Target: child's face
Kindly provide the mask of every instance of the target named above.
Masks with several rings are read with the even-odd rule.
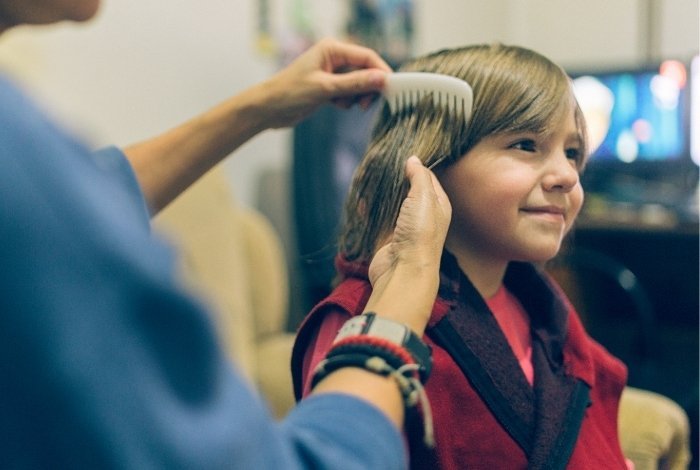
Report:
[[[569,112],[551,135],[545,136],[529,133],[491,135],[483,139],[457,162],[445,168],[439,175],[440,181],[449,197],[453,210],[452,220],[445,246],[459,258],[468,259],[481,263],[506,263],[513,260],[537,262],[547,260],[555,256],[559,249],[563,238],[574,222],[583,202],[583,193],[576,164],[582,157],[573,112]]]

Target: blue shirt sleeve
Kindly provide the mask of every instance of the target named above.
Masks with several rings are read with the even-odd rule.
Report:
[[[0,468],[275,468],[402,468],[406,463],[401,435],[378,410],[359,400],[339,394],[310,398],[281,423],[274,422],[264,405],[222,354],[209,317],[198,302],[177,287],[172,249],[151,234],[143,200],[124,156],[111,150],[114,161],[105,166],[83,146],[50,122],[8,82],[0,78],[0,339]]]
[[[94,152],[93,154],[97,165],[103,168],[106,172],[111,173],[118,179],[133,199],[133,203],[137,211],[141,213],[143,221],[146,226],[150,225],[150,212],[133,169],[123,152],[117,146],[108,146]]]

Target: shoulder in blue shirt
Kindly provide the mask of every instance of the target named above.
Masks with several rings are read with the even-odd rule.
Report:
[[[50,121],[8,81],[0,77],[0,287],[0,418],[0,468],[29,468],[403,468],[405,461],[401,436],[378,410],[360,400],[340,395],[318,396],[299,406],[283,423],[274,423],[267,410],[222,354],[206,311],[177,287],[171,248],[151,235],[145,206],[131,169],[119,150],[111,147],[98,157]]]

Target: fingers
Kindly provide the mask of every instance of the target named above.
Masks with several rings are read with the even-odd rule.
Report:
[[[359,45],[341,42],[331,39],[321,40],[320,46],[327,49],[330,60],[330,66],[333,71],[343,68],[355,68],[370,69],[375,68],[385,72],[391,72],[390,66],[373,50]]]
[[[378,69],[365,69],[361,70],[356,70],[344,73],[337,73],[332,75],[332,93],[334,97],[354,97],[364,95],[380,92],[384,87],[386,80],[386,72]]]
[[[424,193],[430,190],[432,185],[432,190],[435,190],[435,184],[440,185],[430,170],[426,168],[417,156],[410,156],[406,163],[406,175],[409,180],[411,189],[409,191]]]
[[[431,182],[438,201],[444,213],[451,217],[451,204],[448,197],[440,183],[435,175],[432,171],[428,170],[430,174]]]
[[[318,49],[322,62],[321,67],[330,74],[328,90],[331,96],[336,99],[339,106],[346,108],[358,102],[363,108],[367,108],[385,86],[386,74],[392,71],[388,64],[372,49],[354,44],[342,42],[330,39],[326,39],[318,43]],[[350,101],[344,98],[352,98]]]
[[[365,94],[345,96],[330,99],[335,106],[344,109],[350,109],[352,106],[357,105],[362,109],[365,110],[369,108],[375,100],[379,97],[379,93],[368,93],[370,94]]]
[[[402,203],[393,233],[388,242],[376,252],[369,267],[369,275],[374,289],[365,308],[383,313],[407,324],[417,332],[422,333],[429,318],[438,288],[440,262],[450,217],[449,203],[441,186],[430,170],[425,167],[417,157],[413,156],[406,160],[405,171],[410,183],[409,193]]]
[[[406,173],[409,179],[411,179],[413,175],[420,171],[420,167],[425,167],[417,156],[413,155],[408,158],[406,164]]]
[[[451,217],[451,205],[448,197],[437,178],[432,171],[425,167],[421,161],[415,156],[410,156],[406,163],[406,175],[410,182],[409,196],[413,196],[418,197],[422,196],[427,197],[435,197],[442,213],[448,224]]]

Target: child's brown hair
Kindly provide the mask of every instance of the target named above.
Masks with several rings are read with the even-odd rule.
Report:
[[[454,163],[486,136],[503,133],[528,132],[547,134],[558,120],[573,107],[582,156],[578,164],[579,169],[583,168],[586,151],[585,121],[574,97],[571,81],[563,69],[538,53],[522,47],[493,44],[441,50],[412,60],[401,67],[400,71],[416,71],[446,74],[465,80],[471,85],[474,93],[473,112],[466,126],[462,118],[434,105],[429,97],[422,100],[412,111],[392,115],[386,106],[381,111],[366,152],[354,176],[346,202],[339,246],[341,253],[349,260],[369,261],[391,232],[408,189],[404,174],[405,162],[410,155],[417,155],[426,166],[439,168]]]

